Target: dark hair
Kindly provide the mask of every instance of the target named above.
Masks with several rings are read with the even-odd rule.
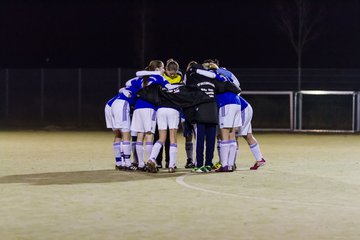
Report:
[[[149,65],[144,69],[146,70],[153,71],[157,68],[163,67],[164,65],[164,63],[160,60],[153,60],[151,61],[150,61]]]
[[[202,62],[204,63],[215,63],[218,67],[219,65],[219,60],[217,59],[212,60],[214,59],[207,59]]]
[[[157,68],[160,68],[164,66],[164,63],[160,60],[151,60],[149,64],[149,65],[144,69],[149,71],[153,71]],[[143,85],[142,83],[143,87],[144,87],[148,85],[148,80],[149,76],[144,76],[143,79]]]

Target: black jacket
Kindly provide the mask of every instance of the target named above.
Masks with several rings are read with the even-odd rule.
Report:
[[[137,93],[138,97],[150,102],[158,106],[169,107],[177,109],[181,108],[183,111],[187,120],[192,123],[218,124],[218,110],[215,95],[221,93],[228,91],[239,93],[239,89],[229,82],[223,82],[200,75],[196,73],[196,68],[202,68],[202,65],[194,65],[186,74],[187,79],[186,86],[179,86],[178,88],[171,90],[162,89],[160,85],[153,84],[143,88]]]

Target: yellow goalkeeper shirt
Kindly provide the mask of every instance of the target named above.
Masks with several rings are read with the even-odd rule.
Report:
[[[166,79],[170,84],[174,84],[181,83],[182,81],[182,76],[178,74],[175,75],[175,77],[171,77],[166,75],[165,73],[164,76]]]

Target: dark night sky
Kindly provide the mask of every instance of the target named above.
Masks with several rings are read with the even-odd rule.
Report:
[[[0,63],[2,67],[141,67],[141,25],[140,16],[141,0],[63,1],[38,1],[3,0],[0,4]],[[290,44],[287,36],[280,31],[277,20],[279,15],[275,7],[275,2],[289,2],[290,0],[277,1],[273,0],[231,1],[223,0],[213,4],[209,1],[157,1],[145,1],[146,11],[146,61],[153,59],[165,60],[172,57],[178,60],[182,65],[193,59],[200,61],[206,58],[218,58],[227,67],[254,68],[289,68],[296,67],[296,55]],[[324,9],[325,14],[317,29],[323,34],[305,46],[303,66],[311,68],[360,68],[360,0],[313,0]]]

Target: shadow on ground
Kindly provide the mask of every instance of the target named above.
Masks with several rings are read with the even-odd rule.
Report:
[[[169,173],[165,170],[161,170],[157,173],[135,172],[127,171],[105,170],[82,171],[68,172],[62,172],[40,173],[32,174],[16,175],[12,175],[0,177],[0,184],[19,183],[26,183],[32,185],[53,185],[60,184],[58,185],[75,184],[98,183],[125,182],[130,181],[147,180],[163,178],[175,178],[181,175],[183,175],[189,172],[189,170],[181,169],[174,173]]]

